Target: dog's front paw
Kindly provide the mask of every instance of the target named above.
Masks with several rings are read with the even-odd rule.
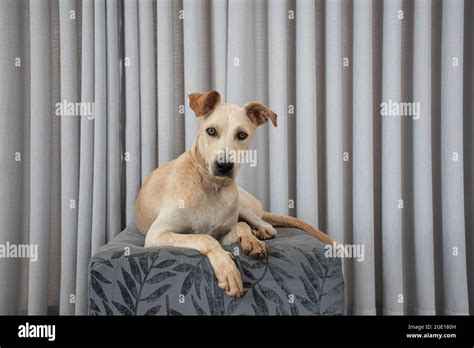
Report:
[[[238,241],[242,248],[245,254],[249,255],[252,258],[257,259],[266,258],[267,254],[266,244],[260,240],[251,235],[247,236],[238,238]]]
[[[265,240],[274,238],[277,234],[277,230],[270,225],[269,226],[261,227],[257,230],[253,231],[254,235],[259,239],[261,240]]]
[[[218,286],[225,291],[226,295],[240,297],[243,293],[243,285],[241,275],[232,258],[230,253],[223,251],[218,251],[216,252],[211,252],[208,256],[215,273],[218,282]]]

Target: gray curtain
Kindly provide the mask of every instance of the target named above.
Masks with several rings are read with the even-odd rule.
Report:
[[[474,19],[474,2],[461,0],[315,0],[275,0],[263,1],[229,0],[4,0],[0,1],[0,221],[0,243],[38,245],[38,259],[0,258],[0,314],[87,314],[87,268],[90,257],[134,219],[134,202],[141,183],[156,166],[169,161],[190,147],[199,125],[188,105],[187,93],[217,89],[226,101],[240,104],[257,99],[266,103],[279,115],[279,127],[263,126],[258,131],[253,146],[259,158],[257,167],[243,167],[238,182],[258,197],[271,212],[297,216],[321,228],[340,242],[364,246],[364,260],[344,259],[346,310],[347,314],[474,314]],[[381,105],[390,101],[420,103],[419,117],[381,116]],[[56,102],[93,103],[93,115],[56,116]]]

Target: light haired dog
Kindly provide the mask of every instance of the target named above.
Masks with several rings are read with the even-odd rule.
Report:
[[[277,115],[261,102],[251,102],[241,106],[230,104],[221,104],[220,94],[216,91],[201,93],[193,93],[189,95],[190,106],[200,121],[199,132],[191,148],[176,159],[161,166],[152,172],[143,184],[137,198],[135,209],[137,225],[141,233],[145,235],[145,248],[167,246],[192,248],[207,256],[215,272],[219,287],[231,296],[241,296],[243,292],[242,279],[231,254],[220,246],[238,242],[246,254],[258,259],[266,256],[266,245],[262,240],[273,238],[277,233],[274,227],[280,226],[301,228],[327,244],[332,244],[333,240],[324,233],[296,218],[272,214],[263,210],[259,201],[249,193],[237,186],[235,179],[240,167],[240,163],[222,160],[222,151],[236,151],[249,149],[256,128],[269,120],[277,127]]]

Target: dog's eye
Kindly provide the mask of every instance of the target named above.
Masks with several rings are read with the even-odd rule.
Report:
[[[248,134],[244,132],[242,132],[242,131],[238,133],[237,136],[239,140],[243,140],[247,138]]]
[[[209,136],[213,137],[217,135],[217,132],[215,128],[211,127],[209,128],[207,128],[206,131]]]

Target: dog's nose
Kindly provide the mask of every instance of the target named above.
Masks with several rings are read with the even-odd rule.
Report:
[[[232,170],[234,166],[234,163],[230,162],[226,162],[216,161],[215,164],[216,171],[221,175],[225,175],[229,174]]]

